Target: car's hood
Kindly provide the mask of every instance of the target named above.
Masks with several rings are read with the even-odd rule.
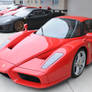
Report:
[[[10,12],[9,12],[3,15],[4,16],[6,16],[9,15],[7,16],[12,15],[16,14],[17,11],[12,11]]]
[[[5,24],[14,20],[18,19],[20,17],[9,15],[5,16],[0,16],[0,25]]]
[[[58,39],[47,37],[37,35],[33,34],[30,35],[25,38],[25,39],[20,42],[15,46],[11,49],[7,48],[3,49],[0,53],[0,58],[1,58],[13,64],[16,64],[23,63],[23,62],[31,60],[33,58],[35,58],[41,54],[46,53],[47,53],[52,49],[56,49],[64,43],[65,43],[65,40],[63,39],[59,40],[61,39]]]
[[[0,15],[2,13],[3,14],[9,11],[7,10],[9,9],[5,9],[5,10],[0,11]]]

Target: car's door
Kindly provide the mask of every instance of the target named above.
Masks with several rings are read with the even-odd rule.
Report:
[[[74,37],[82,37],[83,41],[84,41],[88,48],[89,53],[88,53],[90,58],[92,59],[92,29],[91,24],[92,26],[92,20],[88,20],[84,22],[80,22],[77,27],[77,29],[74,34]],[[90,26],[90,28],[87,27]],[[89,33],[90,33],[90,34],[89,35]]]
[[[85,23],[87,27],[88,35],[86,40],[88,43],[88,48],[90,48],[91,52],[91,60],[92,58],[92,20],[88,20],[86,21],[85,22]],[[89,33],[90,33],[90,34],[89,35]]]
[[[49,20],[49,16],[46,14],[45,10],[40,9],[36,9],[38,10],[35,10],[31,12],[27,21],[28,24],[31,29],[38,29]]]

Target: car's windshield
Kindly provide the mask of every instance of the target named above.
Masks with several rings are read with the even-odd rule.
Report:
[[[21,17],[25,17],[29,15],[32,11],[32,9],[25,9],[22,11],[20,11],[15,14],[15,16]]]
[[[39,29],[36,33],[37,35],[41,35],[49,37],[58,38],[65,38],[69,37],[72,33],[75,27],[76,20],[66,19],[56,18],[54,18],[49,21]]]

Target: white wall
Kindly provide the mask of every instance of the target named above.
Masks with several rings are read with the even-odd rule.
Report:
[[[16,4],[20,4],[20,0],[14,0]]]
[[[53,6],[52,0],[44,0],[44,3],[41,3],[40,0],[36,0],[39,2],[37,3],[35,3],[35,0],[23,0],[25,5],[30,6],[38,7],[41,6],[44,8],[47,8],[49,6],[53,9],[64,9],[62,10],[66,9],[66,4],[67,0],[58,0],[58,4],[54,4]],[[16,4],[19,4],[20,2],[20,0],[15,0]]]
[[[68,15],[80,16],[91,17],[92,19],[92,0],[68,0]]]
[[[64,9],[62,10],[66,9],[66,1],[68,0],[58,0],[58,4],[52,4],[52,0],[44,0],[44,2],[45,3],[41,4],[41,6],[46,7],[50,6],[52,9]]]

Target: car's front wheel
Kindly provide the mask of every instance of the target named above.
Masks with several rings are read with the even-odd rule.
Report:
[[[18,32],[21,31],[23,31],[24,27],[24,22],[22,21],[19,21],[15,22],[14,26],[14,30]]]
[[[87,57],[86,53],[84,49],[80,49],[75,56],[72,67],[72,77],[76,78],[77,77],[81,75],[85,67]]]

